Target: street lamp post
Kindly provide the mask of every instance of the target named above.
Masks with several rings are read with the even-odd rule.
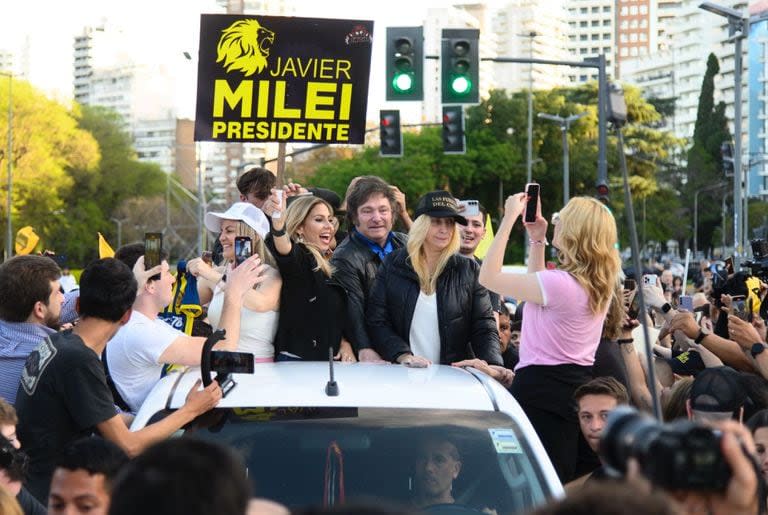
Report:
[[[749,18],[745,17],[742,13],[731,8],[708,2],[703,2],[698,7],[702,9],[727,19],[729,31],[729,40],[735,43],[734,60],[734,157],[733,207],[734,213],[734,266],[738,267],[744,251],[742,222],[743,216],[742,194],[743,172],[741,164],[742,146],[742,103],[741,99],[742,51],[742,40],[747,37],[748,32]]]
[[[6,223],[6,233],[5,260],[11,259],[13,253],[13,236],[11,215],[12,211],[12,148],[13,144],[12,127],[13,116],[12,109],[12,91],[13,75],[9,72],[0,72],[0,75],[7,75],[8,79],[8,95],[7,124],[8,124],[6,157],[7,163],[7,178]]]
[[[543,113],[538,113],[537,117],[558,123],[561,127],[563,155],[563,206],[570,200],[569,185],[569,150],[568,145],[567,132],[572,123],[589,114],[585,112],[565,117]]]

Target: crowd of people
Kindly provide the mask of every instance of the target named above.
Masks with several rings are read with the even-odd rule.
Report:
[[[206,213],[205,226],[218,236],[213,253],[190,260],[185,269],[193,276],[208,329],[226,329],[226,336],[214,349],[253,353],[256,363],[328,359],[399,364],[419,368],[435,365],[474,366],[507,387],[529,418],[569,495],[565,503],[590,502],[602,482],[615,480],[616,472],[602,460],[600,447],[607,418],[618,405],[632,405],[647,412],[660,404],[665,420],[686,419],[722,428],[722,451],[733,472],[727,491],[689,497],[673,491],[682,508],[691,512],[703,502],[709,513],[758,513],[765,504],[764,482],[768,477],[768,355],[766,341],[767,287],[761,278],[702,264],[690,287],[670,267],[624,281],[615,219],[607,206],[593,198],[574,197],[547,221],[536,201],[536,212],[524,223],[529,249],[527,273],[507,273],[501,268],[512,229],[530,204],[525,192],[508,196],[498,231],[482,261],[474,255],[486,232],[487,212],[467,213],[449,191],[432,191],[418,199],[411,219],[401,190],[376,176],[360,176],[351,182],[343,199],[327,189],[277,185],[271,171],[254,167],[237,179],[241,199],[225,211]],[[218,384],[190,389],[184,407],[136,432],[128,431],[128,423],[169,365],[199,366],[205,337],[179,331],[157,315],[173,301],[175,278],[165,255],[158,266],[146,268],[143,243],[122,246],[113,257],[94,261],[83,270],[78,287],[49,256],[13,257],[0,266],[0,513],[105,513],[123,513],[154,512],[152,507],[174,502],[185,513],[253,513],[282,509],[265,502],[249,502],[246,478],[222,482],[199,467],[204,462],[221,470],[237,468],[237,461],[224,449],[200,442],[165,442],[170,435],[217,404],[223,394]],[[460,474],[461,460],[452,442],[431,442],[423,460],[440,460],[448,476]],[[181,498],[188,491],[214,492],[210,505],[187,506]],[[429,496],[417,488],[413,509],[426,508]],[[237,242],[248,237],[253,255],[240,255]],[[450,503],[450,479],[434,496]],[[545,262],[549,245],[557,249],[557,267]],[[540,513],[572,513],[559,504]],[[648,326],[651,340],[646,347],[641,322]],[[640,313],[637,301],[641,292],[648,310]],[[668,498],[659,506],[677,506]]]

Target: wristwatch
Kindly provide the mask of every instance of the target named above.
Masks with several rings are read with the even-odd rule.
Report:
[[[710,334],[712,334],[710,332],[700,328],[698,335],[695,337],[694,341],[696,344],[700,344],[703,340],[704,338]]]
[[[671,304],[667,302],[668,303],[663,304],[660,308],[663,313],[668,313],[672,308]]]
[[[754,343],[751,348],[750,352],[753,358],[755,358],[764,351],[765,351],[767,347],[764,343],[760,342],[756,343]]]

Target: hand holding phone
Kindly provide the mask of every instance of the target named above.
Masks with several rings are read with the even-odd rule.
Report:
[[[525,190],[527,201],[525,206],[524,219],[524,223],[534,223],[538,214],[540,191],[540,185],[536,183],[528,183]]]
[[[475,216],[480,214],[479,205],[479,200],[461,200],[458,202],[459,206],[459,212],[464,216]]]
[[[686,295],[682,295],[679,299],[679,307],[684,310],[689,312],[693,312],[693,305],[692,296]]]
[[[655,274],[644,274],[643,277],[643,284],[647,285],[656,286],[657,284],[658,276]]]

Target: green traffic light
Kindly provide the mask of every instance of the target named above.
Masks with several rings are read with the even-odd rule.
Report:
[[[468,77],[461,75],[463,76],[457,76],[452,79],[450,85],[452,91],[456,94],[463,95],[469,93],[472,88],[472,84]]]
[[[392,85],[395,91],[402,93],[406,93],[412,90],[414,85],[412,75],[408,73],[396,73],[392,81]]]

